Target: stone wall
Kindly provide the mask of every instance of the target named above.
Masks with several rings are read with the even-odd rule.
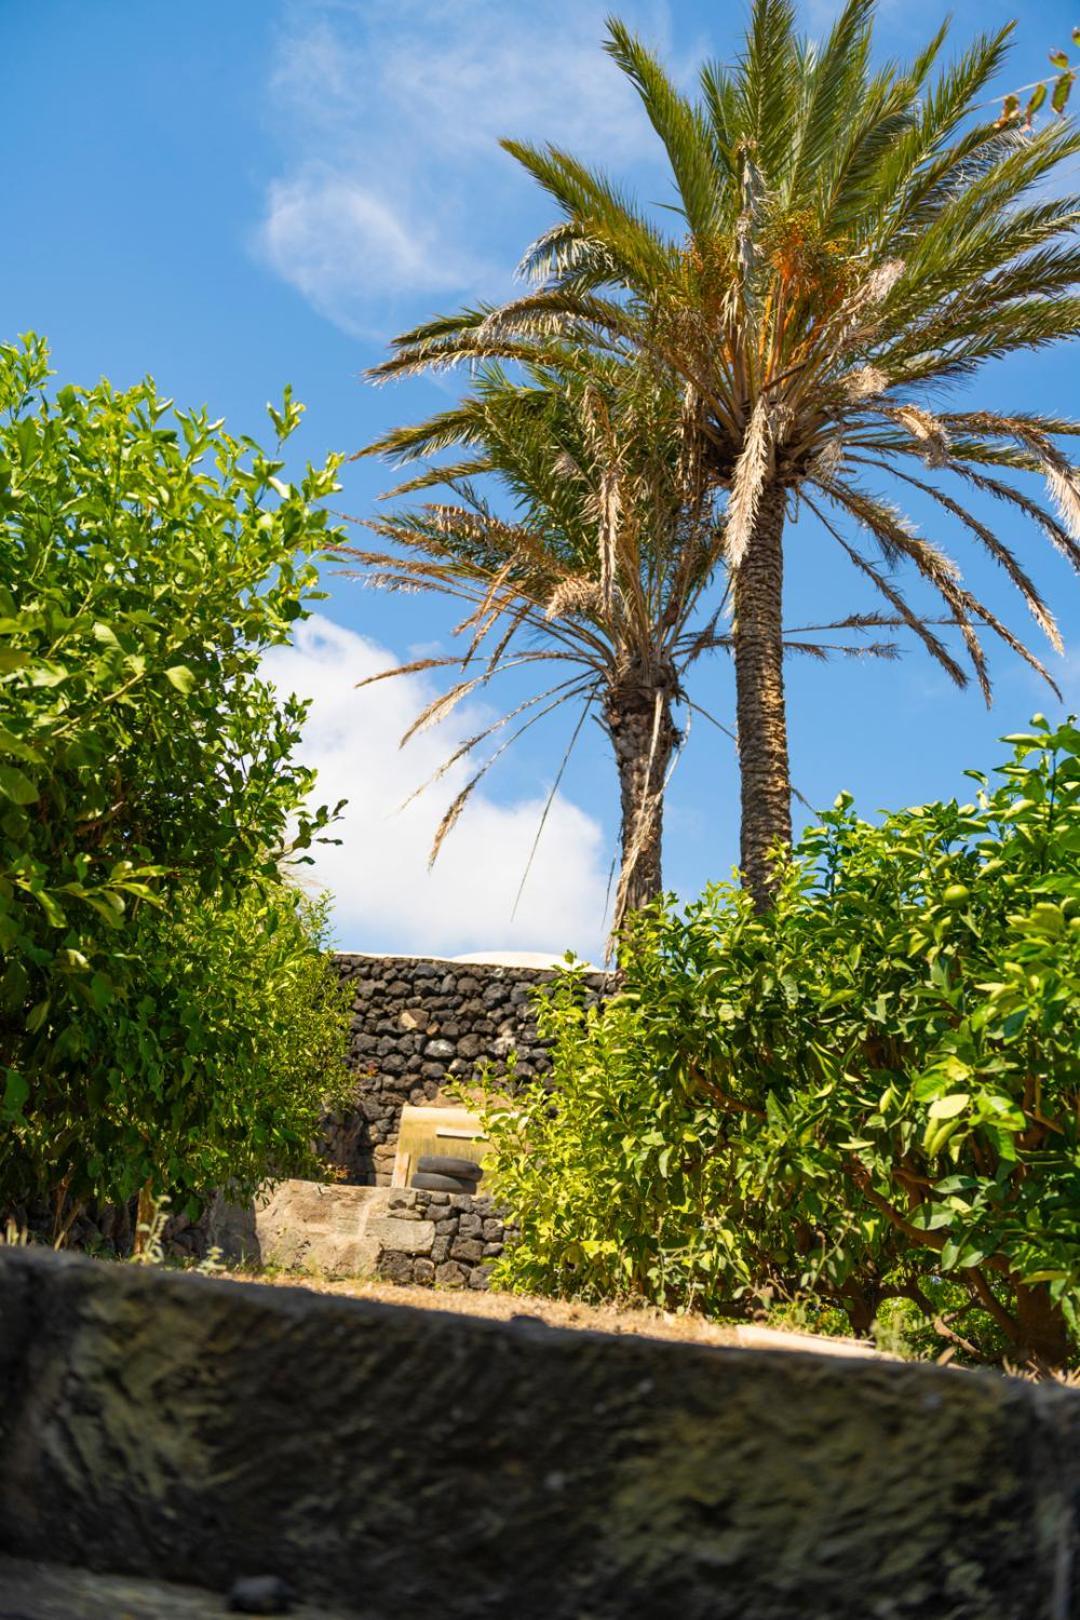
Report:
[[[488,1197],[425,1190],[330,1185],[293,1180],[282,1182],[246,1216],[223,1205],[220,1213],[233,1219],[211,1224],[210,1235],[229,1261],[247,1260],[297,1273],[333,1277],[372,1276],[397,1283],[452,1289],[487,1289],[490,1264],[517,1234],[517,1228],[498,1214]]]
[[[308,1599],[363,1616],[595,1620],[1056,1620],[1079,1614],[1080,1395],[1070,1390],[933,1366],[718,1348],[501,1321],[42,1253],[0,1250],[0,1550],[131,1575],[200,1582],[225,1594],[239,1575],[279,1575]]]
[[[347,1182],[359,1185],[390,1185],[401,1109],[404,1104],[431,1104],[451,1079],[468,1080],[483,1063],[502,1075],[511,1050],[517,1053],[517,1074],[527,1078],[547,1072],[548,1053],[537,1035],[531,992],[555,976],[550,970],[426,959],[341,954],[337,959],[342,977],[353,991],[353,1022],[349,1057],[358,1074],[356,1106],[327,1121],[324,1156],[344,1169]],[[605,973],[591,973],[585,982],[591,998],[602,994],[610,979]]]
[[[389,1236],[376,1262],[376,1275],[391,1282],[454,1289],[487,1289],[490,1264],[518,1232],[485,1197],[415,1189],[396,1189],[389,1195],[388,1220],[404,1222],[422,1234],[422,1241],[408,1240],[408,1227],[399,1239]]]

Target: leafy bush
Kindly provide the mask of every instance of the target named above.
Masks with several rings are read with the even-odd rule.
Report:
[[[336,458],[291,487],[278,478],[283,464],[199,412],[178,412],[148,381],[120,394],[107,384],[46,394],[47,352],[33,337],[0,350],[0,1204],[48,1193],[72,1199],[117,1198],[152,1179],[160,1191],[197,1187],[227,1162],[242,1183],[306,1159],[316,1053],[329,1060],[340,1022],[325,985],[320,948],[281,872],[331,819],[302,809],[313,778],[293,760],[305,707],[292,698],[280,705],[258,672],[262,652],[286,637],[315,594],[313,554],[325,541],[326,515],[312,504],[335,487]],[[287,396],[272,416],[280,444],[296,426],[302,410]]]
[[[602,1011],[585,1012],[571,973],[540,1015],[554,1046],[555,1095],[534,1084],[512,1105],[488,1102],[495,1189],[522,1219],[523,1240],[503,1257],[498,1280],[509,1286],[607,1295],[630,1290],[669,1304],[738,1311],[759,1291],[843,1308],[854,1330],[866,1333],[889,1301],[902,1300],[905,1324],[970,1358],[1028,1358],[1060,1366],[1080,1334],[1080,730],[1035,719],[994,788],[981,776],[976,804],[934,803],[887,816],[879,825],[857,819],[847,795],[800,841],[774,911],[758,917],[740,890],[717,886],[679,916],[670,910],[644,915],[628,940],[624,988]]]

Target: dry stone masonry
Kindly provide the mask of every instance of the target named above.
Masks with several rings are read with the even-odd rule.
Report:
[[[236,1225],[230,1235],[221,1230],[210,1233],[231,1259],[246,1259],[300,1273],[347,1277],[370,1276],[397,1283],[449,1289],[487,1289],[491,1264],[518,1230],[501,1216],[487,1197],[425,1190],[328,1185],[289,1179],[281,1184],[256,1207],[246,1230]]]
[[[548,1072],[549,1054],[538,1036],[533,1007],[534,988],[554,979],[553,970],[427,959],[339,954],[339,972],[354,994],[350,1058],[358,1077],[355,1108],[332,1117],[327,1123],[325,1153],[352,1184],[387,1186],[391,1181],[401,1109],[405,1103],[432,1104],[451,1080],[468,1080],[483,1064],[503,1075],[511,1052],[516,1053],[516,1073],[526,1079]],[[610,976],[591,972],[585,983],[592,998],[604,993]]]
[[[453,1289],[487,1289],[491,1261],[502,1253],[505,1243],[516,1235],[516,1228],[505,1221],[487,1197],[412,1189],[394,1189],[389,1198],[389,1221],[400,1223],[400,1231],[389,1233],[376,1263],[376,1275],[390,1282]],[[411,1230],[421,1235],[410,1239]]]

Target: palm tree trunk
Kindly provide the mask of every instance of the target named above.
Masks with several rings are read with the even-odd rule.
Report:
[[[776,880],[770,853],[777,843],[791,843],[790,779],[783,677],[782,605],[785,490],[777,484],[762,491],[753,532],[734,583],[735,624],[733,630],[741,788],[741,864],[744,882],[759,913],[770,906]]]
[[[671,692],[663,687],[627,685],[611,689],[604,703],[604,723],[612,741],[619,776],[621,805],[620,874],[612,931],[618,930],[626,914],[648,904],[662,893],[661,852],[664,784],[678,735],[671,713]]]

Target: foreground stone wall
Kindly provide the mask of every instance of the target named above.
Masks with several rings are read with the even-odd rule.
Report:
[[[489,1064],[496,1074],[505,1073],[509,1053],[516,1052],[518,1075],[527,1078],[544,1074],[550,1065],[546,1048],[538,1038],[532,1004],[532,991],[555,977],[549,970],[407,958],[342,954],[337,957],[339,972],[354,994],[350,1057],[358,1076],[355,1107],[332,1117],[326,1124],[325,1157],[343,1168],[350,1183],[390,1185],[401,1109],[405,1103],[431,1104],[449,1080],[467,1080],[483,1064]],[[589,996],[602,995],[610,976],[593,972],[586,980]]]
[[[225,1593],[238,1575],[278,1574],[308,1600],[367,1617],[558,1620],[959,1620],[1064,1620],[1078,1612],[1077,1503],[1080,1486],[1080,1399],[1073,1391],[936,1367],[723,1349],[500,1322],[25,1251],[0,1251],[0,1551],[159,1579],[192,1580]]]

